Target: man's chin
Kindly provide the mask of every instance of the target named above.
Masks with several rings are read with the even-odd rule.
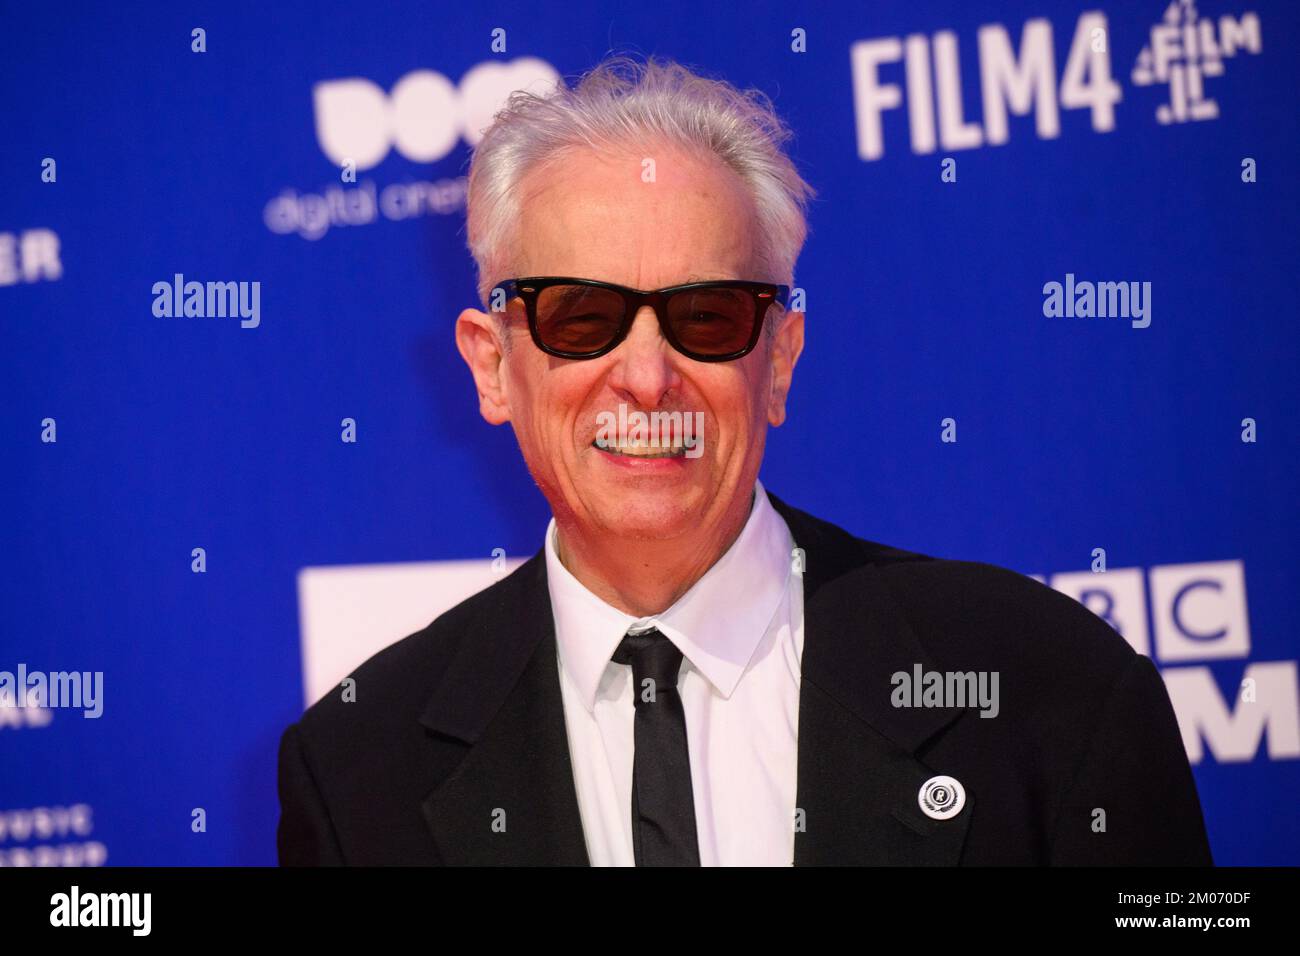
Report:
[[[658,495],[652,493],[631,502],[625,500],[611,503],[604,511],[606,534],[632,541],[657,541],[670,540],[700,529],[704,518],[704,500],[702,496],[699,502],[681,500],[683,496]]]

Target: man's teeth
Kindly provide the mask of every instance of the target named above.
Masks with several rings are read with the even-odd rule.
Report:
[[[613,454],[645,458],[658,458],[677,457],[685,453],[685,445],[680,443],[669,446],[650,443],[644,440],[637,440],[602,444],[598,439],[592,445]]]

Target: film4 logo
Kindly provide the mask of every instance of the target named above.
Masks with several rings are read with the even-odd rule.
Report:
[[[1174,708],[1190,763],[1202,761],[1206,747],[1219,763],[1252,761],[1265,740],[1269,760],[1300,759],[1300,689],[1297,684],[1297,661],[1247,661],[1231,697],[1222,695],[1209,665],[1184,666],[1196,662],[1249,658],[1251,645],[1243,561],[1221,561],[1138,568],[1058,573],[1046,581],[1052,588],[1073,598],[1114,627],[1138,653],[1157,659]]]
[[[1055,139],[1061,135],[1063,111],[1085,110],[1094,133],[1109,133],[1117,127],[1117,106],[1125,96],[1112,68],[1112,39],[1123,41],[1103,10],[1082,11],[1070,28],[1040,16],[1024,22],[1017,35],[1005,23],[982,24],[970,39],[950,30],[857,40],[850,47],[851,81],[859,158],[872,162],[884,156],[888,124],[900,125],[905,114],[912,152],[920,155],[1006,144],[1012,135],[1012,117],[1030,117],[1038,139]],[[1220,16],[1216,21],[1198,14],[1194,0],[1172,0],[1161,21],[1150,28],[1147,44],[1140,50],[1130,78],[1135,86],[1169,85],[1170,101],[1155,110],[1160,124],[1218,118],[1219,104],[1207,95],[1205,78],[1223,76],[1226,62],[1244,51],[1257,55],[1262,49],[1261,23],[1256,12]],[[1063,62],[1058,53],[1057,36],[1069,36]],[[977,96],[969,98],[963,85],[978,78]],[[967,103],[980,104],[968,114]]]
[[[1173,0],[1167,8],[1163,20],[1151,28],[1149,44],[1142,49],[1132,72],[1132,80],[1135,85],[1169,84],[1171,102],[1157,106],[1156,117],[1161,124],[1214,119],[1219,116],[1218,103],[1206,95],[1204,78],[1223,76],[1224,61],[1233,58],[1241,49],[1258,55],[1262,48],[1260,23],[1256,13],[1248,12],[1237,18],[1222,15],[1217,23],[1198,14],[1195,0]]]

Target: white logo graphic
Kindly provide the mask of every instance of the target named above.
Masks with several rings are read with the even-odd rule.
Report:
[[[314,567],[302,568],[298,575],[304,702],[308,707],[327,693],[338,691],[341,681],[367,658],[400,639],[423,628],[448,609],[489,586],[522,564],[525,557],[508,557],[499,548],[492,559]]]
[[[401,77],[388,92],[367,78],[341,78],[315,83],[313,94],[316,135],[324,155],[341,170],[336,181],[309,192],[286,187],[264,207],[263,222],[272,233],[296,234],[310,241],[320,240],[332,228],[456,215],[464,211],[467,188],[466,176],[379,183],[356,175],[381,163],[394,147],[407,160],[424,163],[439,161],[453,150],[461,138],[474,146],[513,92],[523,90],[541,95],[563,83],[558,71],[538,58],[521,58],[510,62],[488,61],[469,69],[457,86],[440,73],[423,68]]]
[[[508,63],[490,61],[477,65],[465,74],[458,88],[443,74],[425,69],[410,72],[396,82],[389,93],[367,78],[347,78],[316,83],[313,93],[317,137],[323,152],[338,167],[352,163],[358,171],[377,166],[394,147],[409,160],[429,163],[448,155],[462,135],[470,145],[476,144],[512,91],[526,90],[540,95],[562,82],[557,70],[543,60],[526,56]]]
[[[1049,586],[1075,599],[1113,627],[1138,653],[1158,658],[1190,763],[1200,763],[1207,746],[1219,763],[1252,761],[1265,741],[1269,759],[1300,759],[1300,690],[1296,660],[1247,662],[1236,685],[1228,684],[1224,695],[1209,666],[1165,666],[1170,664],[1249,657],[1251,646],[1244,568],[1241,560],[1152,566],[1145,581],[1149,586],[1150,606],[1141,568],[1112,569],[1100,573],[1074,572],[1051,575]]]
[[[41,281],[56,281],[62,277],[63,271],[59,253],[60,247],[58,235],[50,229],[36,228],[26,230],[19,234],[8,232],[0,232],[0,286]]]
[[[104,843],[92,839],[94,827],[92,807],[86,803],[64,806],[47,806],[17,809],[0,809],[0,867],[98,867],[106,864],[108,853]]]
[[[1017,49],[1009,32],[1002,24],[986,24],[978,30],[975,51],[980,83],[983,123],[965,119],[958,37],[952,30],[942,30],[929,37],[923,34],[856,41],[850,51],[859,156],[864,160],[878,160],[884,153],[882,112],[902,107],[905,94],[912,149],[917,154],[966,149],[1009,142],[1010,116],[1034,116],[1035,133],[1044,140],[1060,136],[1062,109],[1088,109],[1094,131],[1107,132],[1115,128],[1115,105],[1122,97],[1120,85],[1112,80],[1106,15],[1093,10],[1078,16],[1064,66],[1057,66],[1053,25],[1043,17],[1025,22]],[[881,81],[880,70],[902,60],[903,85]]]
[[[53,722],[54,712],[45,705],[40,692],[28,688],[24,685],[11,695],[0,691],[0,730],[7,728],[15,729],[48,727]]]
[[[971,38],[950,30],[857,40],[850,46],[850,65],[858,154],[863,161],[877,161],[884,155],[887,124],[906,122],[913,153],[921,155],[1007,144],[1012,134],[1012,117],[1024,117],[1040,140],[1060,137],[1063,111],[1086,110],[1094,133],[1113,132],[1124,90],[1112,75],[1111,26],[1105,12],[1092,10],[1079,14],[1072,28],[1041,17],[1025,20],[1017,36],[1005,23],[982,24]],[[1216,22],[1198,15],[1194,0],[1173,0],[1137,58],[1131,77],[1135,86],[1169,84],[1171,101],[1158,107],[1155,115],[1161,124],[1217,118],[1220,107],[1205,91],[1205,78],[1223,76],[1225,62],[1243,50],[1258,55],[1263,47],[1260,20],[1255,12],[1221,16]],[[1065,31],[1071,36],[1063,64],[1057,54],[1057,37]],[[968,96],[962,85],[974,72],[979,80],[976,97]],[[971,100],[979,104],[976,111],[967,112]]]
[[[1149,578],[1157,656],[1164,663],[1248,656],[1250,649],[1250,636],[1247,615],[1244,569],[1240,560],[1151,567]]]
[[[1223,76],[1225,59],[1233,58],[1241,48],[1255,55],[1262,49],[1260,24],[1257,14],[1248,11],[1239,18],[1222,16],[1217,25],[1210,19],[1198,16],[1195,0],[1173,0],[1167,8],[1162,22],[1151,27],[1150,44],[1141,50],[1132,73],[1132,80],[1135,85],[1169,84],[1171,102],[1157,106],[1156,117],[1161,124],[1214,119],[1219,116],[1218,103],[1205,95],[1204,78]]]

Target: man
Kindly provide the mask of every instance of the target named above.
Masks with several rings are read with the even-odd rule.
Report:
[[[488,423],[511,423],[528,468],[554,511],[543,548],[514,573],[358,667],[354,703],[329,694],[284,733],[280,755],[280,862],[287,864],[799,865],[808,864],[1211,864],[1195,786],[1162,681],[1151,663],[1081,605],[1025,577],[990,566],[933,559],[861,540],[768,494],[758,480],[767,427],[781,425],[805,326],[790,297],[810,190],[780,150],[783,129],[766,102],[672,64],[613,61],[549,97],[516,94],[477,147],[470,176],[469,229],[485,309],[462,312],[455,333]]]

